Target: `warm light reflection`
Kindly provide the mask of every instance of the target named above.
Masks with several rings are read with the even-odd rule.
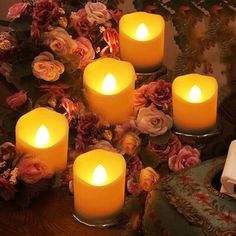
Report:
[[[108,73],[105,77],[102,84],[102,90],[104,94],[112,94],[116,88],[116,80],[112,74]]]
[[[201,91],[199,87],[196,85],[194,85],[191,89],[189,93],[189,100],[192,102],[198,102],[202,97]]]
[[[41,125],[38,130],[35,137],[35,145],[39,146],[37,147],[42,147],[47,145],[49,142],[49,133],[47,128],[43,125]]]
[[[136,38],[139,40],[146,40],[148,37],[148,30],[145,24],[144,25],[143,23],[139,25],[136,30]]]
[[[99,185],[103,184],[106,180],[107,178],[107,174],[105,169],[100,163],[95,169],[93,173],[93,175],[92,180],[94,185]]]

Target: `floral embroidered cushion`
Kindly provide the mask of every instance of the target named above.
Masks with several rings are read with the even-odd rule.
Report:
[[[235,200],[219,192],[215,186],[216,185],[221,186],[219,181],[224,164],[225,158],[220,157],[209,160],[195,167],[186,169],[167,176],[157,183],[153,191],[149,193],[146,202],[146,206],[143,221],[143,229],[146,235],[154,236],[161,235],[171,235],[178,236],[189,235],[193,236],[206,235],[220,235],[229,236],[236,235],[236,207]]]

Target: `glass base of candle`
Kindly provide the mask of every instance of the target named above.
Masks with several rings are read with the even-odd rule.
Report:
[[[121,221],[121,215],[116,216],[118,217],[109,218],[111,219],[100,220],[92,221],[88,221],[83,218],[82,218],[75,213],[73,215],[76,220],[85,225],[90,227],[99,228],[107,228],[112,227],[119,224]]]
[[[201,154],[201,160],[203,161],[208,159],[212,154],[208,150],[212,143],[222,134],[223,130],[222,126],[220,122],[216,122],[218,123],[210,130],[205,133],[199,134],[191,134],[186,132],[180,131],[173,129],[173,132],[178,136],[182,143],[186,145],[190,145],[200,150]]]
[[[147,84],[153,81],[155,81],[159,79],[162,76],[166,74],[167,74],[167,68],[163,65],[161,65],[158,69],[152,72],[138,72],[136,73],[137,77],[137,80],[135,82],[135,87],[138,88],[145,84]]]

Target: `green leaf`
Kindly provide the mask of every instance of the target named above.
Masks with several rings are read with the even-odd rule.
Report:
[[[157,155],[156,155],[150,151],[145,147],[141,147],[140,154],[141,159],[145,167],[149,166],[155,169],[160,163],[160,161]]]
[[[166,144],[171,136],[171,134],[172,134],[170,130],[169,130],[164,134],[159,136],[151,137],[150,136],[150,141],[153,143],[157,144],[162,145]]]
[[[134,213],[137,213],[141,211],[142,210],[142,206],[138,198],[132,195],[126,197],[125,206],[124,204],[123,212],[126,216],[130,218]]]
[[[31,26],[32,20],[33,19],[29,16],[24,16],[22,17],[17,19],[13,21],[8,25],[16,31],[29,31]]]
[[[9,21],[4,20],[0,20],[0,25],[8,27],[10,23]]]

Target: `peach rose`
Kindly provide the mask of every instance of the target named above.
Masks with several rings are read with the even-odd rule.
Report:
[[[137,134],[133,133],[134,132],[131,132],[127,133],[124,137],[122,141],[122,151],[123,151],[129,155],[131,156],[135,154],[141,142],[141,141]]]
[[[140,175],[139,181],[141,186],[143,190],[148,192],[152,190],[153,189],[153,185],[160,179],[160,175],[152,168],[150,167],[146,167],[146,168],[141,170]]]
[[[29,184],[33,184],[44,178],[51,178],[53,175],[53,173],[48,170],[47,166],[40,162],[38,159],[34,158],[22,158],[17,166],[18,168],[17,178],[24,181],[24,182]]]
[[[107,20],[111,19],[111,16],[107,9],[106,5],[100,2],[87,2],[87,4],[85,6],[85,10],[87,14],[87,18],[90,23],[93,24],[101,24],[107,21]]]
[[[65,56],[73,53],[73,51],[77,48],[77,44],[75,40],[72,39],[71,35],[69,35],[67,31],[64,29],[60,27],[57,27],[50,31],[43,34],[43,40],[44,44],[48,45],[54,53],[60,56]]]
[[[41,52],[37,57],[36,56],[32,64],[32,69],[33,75],[39,79],[45,80],[46,81],[53,82],[59,79],[60,75],[64,72],[64,65],[60,62],[56,60],[54,60],[54,56],[50,52],[44,51],[45,52]]]
[[[25,3],[19,2],[21,3],[16,3],[9,8],[7,15],[7,19],[12,21],[13,20],[17,19],[18,18],[26,12],[27,8],[30,4],[29,3]]]
[[[201,162],[200,157],[200,153],[197,149],[187,145],[182,148],[177,155],[175,155],[169,158],[168,163],[170,170],[174,171],[175,172],[184,168],[187,167],[193,166]]]
[[[140,109],[136,121],[138,129],[143,133],[149,134],[151,136],[158,136],[164,134],[167,130],[171,128],[173,124],[172,118],[161,111],[156,109],[156,107],[152,106],[148,106],[150,107],[144,107]]]

